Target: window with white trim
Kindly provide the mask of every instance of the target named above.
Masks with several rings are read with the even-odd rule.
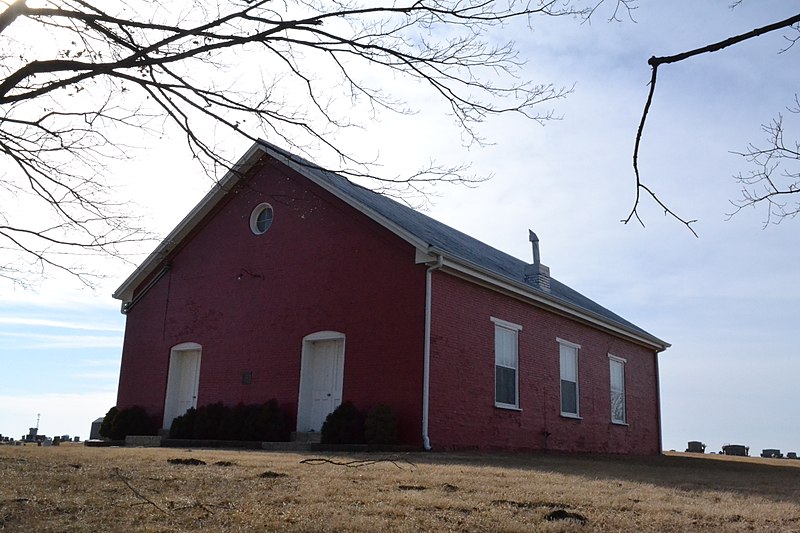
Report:
[[[272,206],[267,203],[261,203],[252,211],[249,221],[250,228],[253,234],[260,235],[265,234],[271,226],[273,221],[274,213]]]
[[[611,418],[613,423],[623,424],[627,423],[626,412],[625,383],[625,366],[626,360],[609,354],[610,374]]]
[[[561,415],[571,417],[579,417],[579,396],[578,373],[578,357],[580,345],[569,342],[558,338],[560,357],[560,383],[561,405]]]
[[[491,317],[492,321],[495,325],[495,403],[496,407],[519,408],[518,336],[521,326]]]

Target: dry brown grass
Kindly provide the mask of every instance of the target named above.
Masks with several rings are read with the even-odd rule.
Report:
[[[379,460],[385,455],[329,455],[216,450],[88,448],[72,445],[48,448],[0,446],[0,530],[13,531],[290,531],[529,531],[558,532],[581,531],[800,531],[800,461],[736,459],[678,454],[646,459],[582,457],[546,455],[408,454],[393,462],[379,462],[359,467],[300,463],[304,459],[324,457],[342,462],[358,459]],[[587,520],[546,520],[546,516],[559,508]],[[205,465],[171,464],[168,459],[200,459]]]

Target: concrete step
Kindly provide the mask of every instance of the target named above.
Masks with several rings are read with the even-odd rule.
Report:
[[[314,451],[315,446],[316,448],[320,444],[305,442],[262,442],[261,445],[262,449],[266,451],[276,451],[299,452],[305,452]]]
[[[321,432],[292,432],[290,438],[290,442],[303,443],[321,443]]]

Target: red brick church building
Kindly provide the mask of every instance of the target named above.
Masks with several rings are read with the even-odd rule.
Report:
[[[114,294],[127,317],[117,407],[142,406],[166,428],[190,407],[220,402],[230,405],[260,403],[275,398],[294,419],[298,432],[319,431],[326,416],[344,400],[366,410],[379,403],[388,404],[399,417],[401,442],[431,449],[512,449],[631,454],[660,454],[658,354],[670,345],[557,281],[539,259],[537,238],[531,233],[535,261],[526,263],[394,201],[265,142],[260,142],[215,186]]]

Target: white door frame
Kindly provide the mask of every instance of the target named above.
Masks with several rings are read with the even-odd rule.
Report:
[[[165,395],[163,429],[169,429],[175,417],[183,415],[188,409],[180,409],[178,396],[181,386],[180,367],[182,371],[181,358],[196,353],[197,361],[192,378],[191,393],[191,406],[196,408],[199,388],[199,379],[202,354],[202,348],[200,344],[192,342],[187,342],[176,345],[170,349],[169,367],[167,379],[167,386]]]
[[[343,383],[345,348],[345,335],[339,332],[331,331],[322,331],[306,335],[302,340],[300,379],[298,397],[297,432],[319,431],[321,427],[311,427],[312,423],[313,392],[312,359],[315,354],[314,346],[315,342],[333,340],[341,342],[340,366],[336,371],[334,387],[335,404],[335,408],[341,403]]]

